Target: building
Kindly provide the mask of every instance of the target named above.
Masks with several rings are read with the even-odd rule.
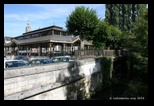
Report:
[[[10,37],[4,36],[4,45],[9,45],[11,42],[12,37]],[[9,51],[11,51],[11,47],[4,47],[4,53],[6,53],[6,50],[8,54],[12,53]]]
[[[25,32],[22,35],[12,38],[10,43],[4,43],[4,49],[5,53],[9,54],[13,54],[18,55],[16,54],[23,55],[27,55],[30,53],[31,55],[38,56],[47,56],[52,54],[53,55],[57,54],[62,55],[72,55],[76,49],[77,50],[78,50],[82,48],[81,41],[79,37],[75,37],[71,35],[68,35],[66,29],[65,31],[62,27],[56,26],[55,25],[39,29],[35,30],[32,31],[30,25],[29,21],[28,21]],[[87,48],[93,44],[84,40],[82,44]]]
[[[13,37],[9,37],[5,36],[4,39],[4,43],[10,43],[12,38]]]

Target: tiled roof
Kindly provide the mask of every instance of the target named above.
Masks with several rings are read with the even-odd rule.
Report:
[[[53,42],[66,43],[74,43],[72,42],[80,38],[76,37],[65,36],[59,35],[47,35],[49,36],[45,36],[34,38],[26,39],[22,40],[18,40],[14,39],[12,41],[14,42],[18,45],[26,44],[40,42],[45,42],[46,41],[51,42],[49,41]]]
[[[34,43],[49,42],[65,43],[73,43],[77,41],[78,40],[80,40],[79,37],[66,36],[60,35],[50,35],[46,36],[39,37],[27,39],[22,40],[12,39],[12,42],[8,43],[4,43],[4,46],[10,46],[14,43],[17,45],[31,44]],[[84,39],[84,44],[87,45],[92,45],[92,43],[85,40]]]

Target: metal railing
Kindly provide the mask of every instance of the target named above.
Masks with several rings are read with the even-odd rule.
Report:
[[[124,53],[120,50],[76,50],[75,52],[75,56],[77,57],[81,57],[90,56],[88,57],[97,56],[114,56],[115,57],[124,55],[122,54]]]

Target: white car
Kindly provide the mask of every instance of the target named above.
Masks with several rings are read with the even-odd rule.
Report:
[[[7,68],[19,67],[24,66],[28,66],[24,61],[20,60],[4,60],[4,69]]]

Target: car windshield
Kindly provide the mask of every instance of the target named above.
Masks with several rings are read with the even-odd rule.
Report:
[[[29,65],[37,65],[44,64],[48,64],[52,63],[52,60],[48,59],[33,59],[35,60],[31,60],[28,64]]]
[[[28,58],[26,57],[19,57],[23,60],[28,60]]]
[[[69,58],[65,57],[64,58],[63,57],[61,61],[64,62],[69,62]]]
[[[6,62],[5,66],[6,64],[6,68],[17,67],[24,66],[28,65],[22,61],[9,61],[7,62]]]
[[[48,59],[42,59],[41,63],[46,64],[52,63],[52,61]]]
[[[23,60],[28,61],[29,59],[25,56],[15,56],[14,60]]]
[[[53,62],[60,62],[61,60],[61,58],[53,58]]]

